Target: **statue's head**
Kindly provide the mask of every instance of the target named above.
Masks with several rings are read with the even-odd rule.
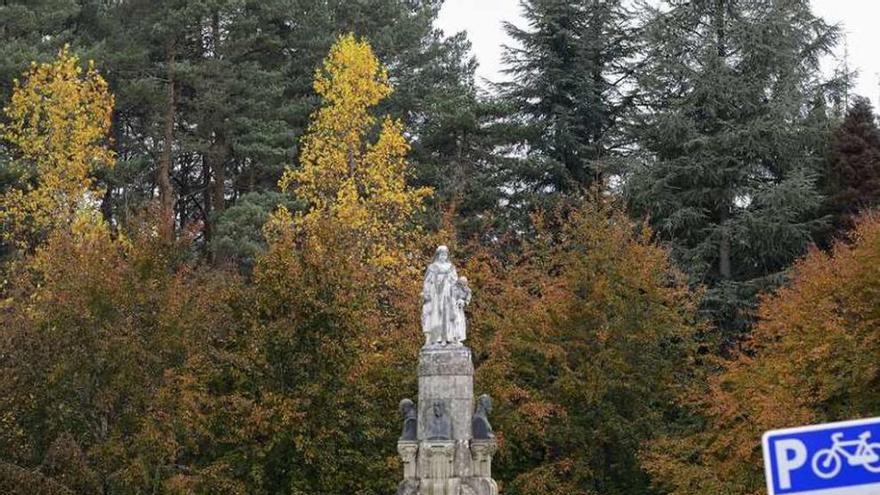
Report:
[[[482,394],[478,399],[478,404],[480,408],[488,414],[492,409],[492,402],[491,397],[487,394]]]
[[[406,398],[400,401],[399,408],[400,412],[403,416],[407,416],[409,412],[413,410],[415,406],[412,400]]]
[[[435,258],[434,256],[435,261],[439,261],[444,262],[448,261],[449,257],[449,252],[448,247],[444,245],[439,245],[435,253]]]
[[[434,402],[432,407],[435,417],[439,417],[443,416],[445,412],[445,408],[444,403],[440,401],[435,401],[437,402]]]
[[[460,286],[464,287],[468,287],[468,279],[464,276],[462,276],[458,278],[457,282]]]

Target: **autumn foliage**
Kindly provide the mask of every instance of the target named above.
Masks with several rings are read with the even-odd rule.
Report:
[[[99,203],[101,192],[94,185],[93,174],[100,169],[114,166],[114,155],[107,145],[113,107],[113,99],[106,82],[91,62],[83,72],[79,58],[64,47],[53,63],[34,64],[25,75],[24,83],[15,81],[11,102],[4,110],[8,121],[0,126],[1,137],[12,144],[16,170],[22,177],[20,182],[27,185],[24,189],[11,189],[0,197],[0,216],[6,238],[21,246],[33,245],[34,236],[44,235],[51,227],[69,224],[79,210]]]
[[[536,238],[511,259],[485,254],[474,257],[463,270],[480,290],[475,298],[473,344],[478,361],[477,387],[490,392],[499,404],[496,422],[503,442],[495,468],[507,494],[523,495],[628,494],[645,477],[634,454],[643,441],[668,428],[665,419],[676,411],[673,401],[688,370],[695,325],[696,297],[688,289],[682,275],[670,265],[667,252],[652,243],[649,230],[633,224],[610,203],[582,203],[576,209],[535,217]]]
[[[400,244],[411,240],[413,215],[423,209],[422,200],[432,192],[426,188],[412,188],[407,185],[407,154],[410,147],[403,135],[403,124],[398,120],[383,118],[375,143],[366,142],[376,120],[370,110],[392,92],[386,70],[377,59],[368,43],[349,34],[340,37],[332,48],[322,67],[316,71],[314,89],[323,100],[303,138],[299,168],[287,170],[279,183],[282,190],[294,189],[296,197],[307,204],[307,209],[294,217],[296,228],[305,233],[317,231],[322,223],[331,222],[357,234],[364,254],[363,261],[378,267],[403,266],[405,253],[397,248]],[[311,247],[321,249],[319,242]]]
[[[763,300],[760,309],[760,321],[744,350],[724,365],[723,372],[695,385],[682,399],[692,409],[699,429],[683,436],[670,436],[653,443],[644,455],[645,463],[657,482],[676,495],[703,494],[761,494],[765,489],[759,438],[763,432],[771,429],[876,415],[880,402],[876,390],[880,376],[876,362],[880,351],[877,329],[880,322],[880,219],[875,212],[862,218],[850,241],[838,243],[831,254],[814,250],[794,267],[789,285]]]
[[[613,196],[594,189],[523,220],[520,231],[468,240],[456,236],[452,208],[432,227],[425,226],[425,203],[434,191],[413,185],[409,136],[402,121],[377,115],[393,88],[387,71],[365,39],[343,34],[315,72],[314,91],[321,100],[299,144],[298,160],[287,168],[269,202],[288,205],[258,217],[266,242],[253,242],[252,265],[244,273],[199,259],[200,226],[181,226],[173,243],[162,236],[162,220],[149,210],[109,222],[99,207],[103,193],[94,177],[115,163],[109,133],[114,99],[100,74],[65,48],[53,63],[34,65],[16,85],[0,131],[19,180],[0,196],[0,219],[14,259],[0,266],[0,491],[27,494],[133,495],[138,494],[320,495],[393,493],[399,479],[397,401],[417,394],[415,365],[421,340],[418,321],[421,274],[436,244],[449,243],[460,274],[467,276],[475,293],[468,320],[468,344],[474,351],[477,393],[491,393],[496,403],[491,419],[500,444],[493,471],[506,495],[627,495],[638,493],[757,495],[764,489],[758,438],[766,429],[877,414],[880,296],[880,215],[868,213],[849,240],[828,253],[813,251],[795,266],[785,287],[762,298],[758,324],[739,350],[723,359],[706,350],[715,330],[698,316],[702,289],[690,285],[648,227],[625,216]]]

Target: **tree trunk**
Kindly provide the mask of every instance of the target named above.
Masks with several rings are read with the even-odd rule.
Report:
[[[215,118],[220,121],[214,133],[214,137],[208,154],[211,161],[211,169],[213,177],[212,202],[215,213],[215,217],[225,210],[225,167],[227,158],[230,152],[224,129],[225,123],[220,111]],[[220,46],[222,38],[220,23],[220,13],[214,10],[211,23],[212,29],[211,49],[214,59],[220,59]]]
[[[222,131],[217,131],[210,147],[204,158],[205,162],[206,190],[205,194],[206,214],[204,229],[206,242],[210,243],[215,233],[214,225],[215,219],[225,210],[225,183],[226,175],[225,166],[231,150]],[[213,263],[221,263],[225,261],[212,252],[209,257]]]
[[[216,214],[221,213],[225,208],[225,168],[230,150],[223,131],[218,131],[208,153],[208,157],[213,178],[212,189],[212,204]]]
[[[716,45],[718,57],[722,59],[722,64],[727,55],[725,27],[725,0],[716,0],[715,5],[714,28],[716,32]]]
[[[174,217],[173,210],[174,206],[173,193],[170,178],[173,156],[174,122],[176,117],[176,82],[174,77],[175,49],[173,42],[169,42],[166,48],[167,78],[167,93],[164,128],[164,146],[159,165],[157,176],[157,182],[159,194],[160,214],[160,222],[159,229],[161,238],[166,242],[172,242],[174,234]]]
[[[730,205],[731,201],[727,199],[727,195],[725,195],[724,200],[720,208],[719,222],[721,237],[719,244],[719,274],[723,280],[729,280],[731,277],[731,246],[730,231],[727,224],[729,219]],[[715,6],[714,27],[716,35],[716,45],[717,55],[719,59],[719,67],[725,66],[727,54],[725,22],[726,24],[725,9],[725,0],[715,0]]]
[[[719,246],[719,272],[722,279],[727,280],[731,279],[731,253],[730,232],[726,225],[722,222],[721,229],[721,238]]]
[[[205,156],[202,163],[202,182],[201,186],[202,190],[201,194],[202,198],[203,232],[207,248],[213,238],[213,227],[211,220],[213,209],[213,200],[211,176],[212,174],[210,160]]]

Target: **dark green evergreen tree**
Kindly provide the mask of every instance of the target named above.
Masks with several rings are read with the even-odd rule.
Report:
[[[631,100],[624,94],[630,70],[628,63],[635,50],[633,31],[623,0],[523,0],[521,4],[527,27],[523,28],[508,23],[505,28],[515,43],[506,48],[504,58],[511,81],[499,85],[500,92],[515,110],[514,119],[524,125],[523,144],[530,159],[522,164],[518,187],[538,192],[571,192],[585,186],[603,183],[614,170],[613,164],[617,149],[622,143],[619,124],[623,112]]]
[[[839,31],[812,14],[808,1],[770,2],[746,2],[734,0],[709,0],[693,2],[670,0],[655,8],[645,5],[644,53],[638,69],[638,109],[635,132],[646,158],[628,177],[631,206],[636,215],[648,217],[659,238],[670,243],[677,258],[695,283],[710,287],[703,309],[727,331],[742,330],[749,324],[747,316],[756,292],[778,281],[780,273],[805,249],[821,222],[817,211],[822,199],[815,184],[823,146],[817,139],[816,119],[809,118],[809,110],[820,91],[819,59],[835,45]]]
[[[435,225],[451,212],[460,237],[464,240],[479,240],[491,242],[516,227],[523,215],[514,208],[518,201],[512,196],[518,193],[503,186],[516,182],[516,168],[523,160],[505,153],[510,147],[511,124],[507,120],[510,105],[497,98],[479,93],[475,87],[460,89],[434,101],[433,117],[422,125],[420,138],[414,142],[411,157],[416,164],[418,185],[429,185],[435,189],[435,195],[430,198],[426,221],[428,225]]]
[[[0,68],[0,102],[7,102],[11,94],[14,78],[18,78],[29,65],[31,61],[45,61],[57,53],[64,43],[72,40],[81,28],[84,14],[81,0],[7,0],[0,4]]]
[[[822,240],[823,245],[828,246],[834,238],[850,230],[855,216],[862,211],[880,205],[880,133],[871,103],[867,98],[856,97],[840,126],[833,132],[827,163],[822,182],[823,190],[826,196],[826,210],[832,217],[831,223]]]

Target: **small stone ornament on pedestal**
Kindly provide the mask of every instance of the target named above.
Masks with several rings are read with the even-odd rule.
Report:
[[[404,469],[404,480],[399,484],[398,495],[498,495],[497,485],[491,477],[491,461],[497,445],[488,417],[493,405],[488,395],[481,395],[474,408],[473,383],[473,366],[470,349],[463,345],[467,335],[465,308],[471,302],[472,292],[466,277],[460,277],[450,260],[448,247],[439,245],[425,275],[422,293],[421,327],[426,341],[420,352],[418,365],[419,395],[417,404],[407,398],[401,401],[400,408],[404,424],[398,446]]]
[[[404,421],[402,432],[399,441],[413,441],[417,440],[417,410],[411,399],[403,399],[400,404],[399,408]]]
[[[488,415],[491,411],[492,405],[490,395],[484,394],[479,397],[477,406],[472,421],[472,435],[474,439],[484,440],[494,438],[494,434],[491,426],[488,420]]]

